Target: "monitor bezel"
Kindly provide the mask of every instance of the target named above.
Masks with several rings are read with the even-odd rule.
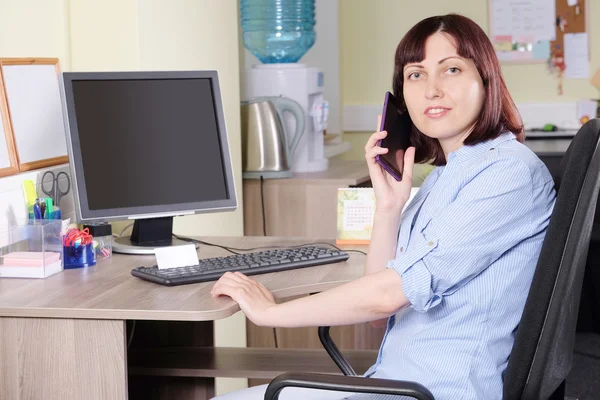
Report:
[[[224,115],[218,72],[214,70],[204,70],[200,71],[130,71],[108,72],[62,72],[60,76],[61,94],[63,105],[63,116],[65,128],[74,202],[76,215],[79,222],[102,222],[127,219],[137,219],[180,216],[201,213],[209,213],[231,211],[237,209],[237,195],[232,166],[231,154]],[[79,80],[128,80],[181,79],[208,79],[212,87],[214,106],[216,114],[218,134],[226,184],[227,193],[229,198],[220,200],[149,206],[129,207],[94,210],[89,209],[82,159],[73,93],[73,82]]]

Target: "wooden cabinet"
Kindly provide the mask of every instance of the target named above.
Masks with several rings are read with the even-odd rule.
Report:
[[[249,236],[277,236],[306,237],[317,239],[335,239],[336,232],[337,188],[371,185],[365,161],[353,161],[331,160],[329,170],[321,172],[296,174],[290,179],[243,180],[244,200],[244,235]],[[274,348],[276,339],[278,348],[321,348],[316,328],[275,329],[259,327],[247,320],[247,347]],[[340,349],[375,350],[379,348],[384,332],[384,328],[374,328],[365,323],[353,326],[332,327],[331,335]],[[250,386],[269,382],[265,380],[249,379]]]
[[[272,236],[299,236],[315,238],[334,239],[336,235],[337,188],[371,185],[365,161],[353,161],[331,160],[328,171],[309,173],[296,173],[292,178],[284,179],[265,179],[264,181],[249,179],[243,180],[244,210],[244,235],[249,236]]]

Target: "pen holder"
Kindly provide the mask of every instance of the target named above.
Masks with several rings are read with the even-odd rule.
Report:
[[[76,245],[68,246],[63,246],[64,252],[63,256],[65,269],[73,269],[77,268],[88,267],[96,265],[96,261],[95,252],[93,246],[93,242],[89,244]]]

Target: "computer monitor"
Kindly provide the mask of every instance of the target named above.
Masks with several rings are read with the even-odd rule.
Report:
[[[197,213],[216,212],[235,210],[237,206],[236,193],[217,71],[172,71],[132,72],[64,72],[61,79],[64,115],[77,218],[82,223],[92,223],[126,219],[135,219],[131,236],[116,239],[113,245],[114,252],[138,254],[153,253],[155,248],[183,244],[172,237],[173,217]]]

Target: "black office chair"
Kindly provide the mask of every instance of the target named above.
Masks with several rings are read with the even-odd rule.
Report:
[[[573,139],[561,163],[560,174],[554,178],[558,195],[543,245],[527,300],[504,377],[503,396],[505,400],[549,400],[565,399],[565,380],[571,367],[582,282],[600,183],[600,152],[598,148],[600,132],[600,118],[586,122]],[[307,373],[285,373],[275,378],[269,385],[265,394],[265,400],[277,400],[281,391],[288,386],[362,393],[400,395],[422,400],[434,400],[432,393],[420,383],[358,377],[332,341],[329,335],[329,327],[319,327],[319,335],[324,347],[344,375],[334,375]]]

